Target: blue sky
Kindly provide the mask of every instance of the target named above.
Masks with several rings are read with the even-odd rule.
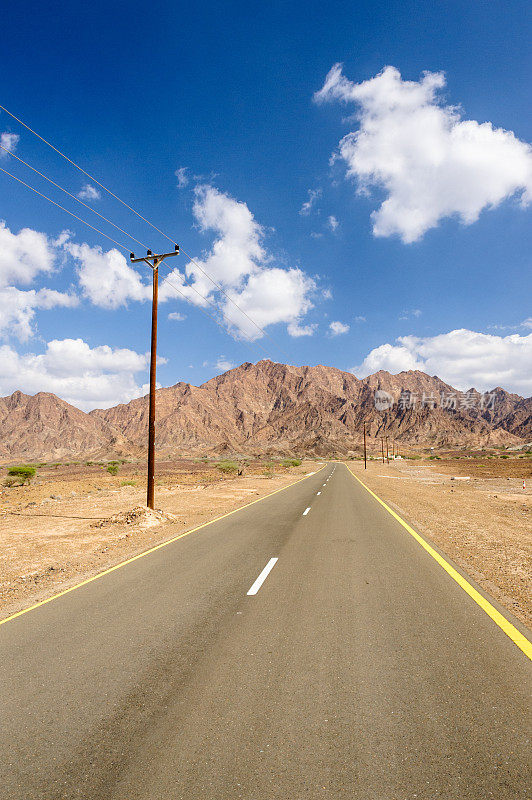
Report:
[[[532,192],[530,88],[530,10],[526,3],[404,3],[202,4],[105,2],[36,4],[12,4],[2,13],[2,103],[181,244],[270,335],[263,336],[196,270],[189,279],[215,305],[204,307],[232,329],[229,334],[166,286],[160,311],[158,380],[165,386],[183,380],[200,384],[229,365],[266,358],[296,364],[328,364],[363,375],[378,369],[422,368],[462,388],[490,389],[499,383],[522,394],[531,394],[532,328],[530,302],[530,209],[525,192]],[[149,292],[106,240],[0,173],[0,279],[4,288],[0,316],[0,392],[50,390],[84,408],[114,404],[139,394],[147,379],[145,354],[149,343]],[[4,145],[76,195],[90,182],[5,113],[0,113]],[[102,191],[87,203],[153,249],[166,249],[169,243]],[[130,247],[134,244],[1,151],[0,165]],[[182,255],[168,263],[183,273],[189,262]]]

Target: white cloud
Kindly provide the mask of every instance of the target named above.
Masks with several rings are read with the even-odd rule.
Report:
[[[14,152],[19,141],[20,136],[16,134],[7,132],[0,133],[0,144],[3,149],[0,150],[0,157],[6,157],[7,155],[6,151],[10,152]]]
[[[278,323],[297,325],[306,312],[312,307],[310,296],[315,289],[315,282],[300,269],[272,266],[273,259],[263,246],[264,230],[256,220],[246,204],[237,200],[209,185],[202,185],[195,188],[194,216],[202,232],[213,231],[218,235],[210,250],[200,259],[195,259],[227,294],[220,293],[216,287],[193,262],[187,266],[187,275],[194,280],[194,286],[200,294],[218,305],[235,336],[254,340],[263,336],[261,328]],[[201,302],[190,287],[181,287],[191,301]],[[175,270],[172,275],[172,282],[180,280],[180,274]]]
[[[398,318],[400,320],[407,320],[413,318],[417,318],[421,316],[422,312],[420,309],[414,309],[410,310],[404,310]]]
[[[526,328],[528,329],[532,329],[532,317],[530,317],[526,319],[521,323],[521,326]]]
[[[315,332],[317,328],[317,323],[314,323],[306,325],[300,325],[297,323],[288,323],[287,330],[290,336],[297,338],[307,336],[312,336]]]
[[[188,167],[180,167],[174,173],[178,180],[178,187],[183,188],[187,186],[189,182],[188,173]]]
[[[366,322],[366,317],[361,315],[357,315],[359,316],[355,316],[354,321],[357,323],[362,323]]]
[[[336,336],[349,333],[350,328],[349,324],[343,323],[340,321],[332,321],[329,326],[330,336]]]
[[[12,233],[2,220],[0,222],[0,287],[12,284],[27,285],[31,283],[40,272],[51,273],[55,264],[56,255],[53,242],[44,234],[25,227],[17,234]]]
[[[183,314],[178,312],[172,312],[168,314],[168,319],[174,321],[183,321],[186,319],[186,315]]]
[[[34,334],[33,323],[36,309],[50,309],[56,307],[75,307],[80,300],[74,295],[47,289],[23,291],[11,286],[0,289],[0,337],[14,336],[24,342]]]
[[[498,386],[527,396],[532,394],[532,374],[530,368],[532,361],[532,333],[525,336],[514,334],[503,337],[475,332],[465,329],[457,329],[445,334],[423,338],[411,336],[398,337],[395,344],[386,343],[372,350],[360,365],[350,370],[359,377],[364,377],[381,369],[394,373],[406,370],[419,370],[438,377],[462,391],[473,387],[481,391],[486,391]]]
[[[71,243],[66,243],[65,248],[76,260],[79,264],[78,271],[79,282],[85,296],[95,305],[109,309],[114,309],[126,305],[128,301],[143,301],[151,298],[151,284],[143,282],[140,275],[127,263],[125,257],[115,248],[104,253],[100,247],[91,247],[86,244],[78,245]]]
[[[178,268],[160,278],[159,297],[160,302],[182,298],[205,309],[212,304],[214,313],[221,310],[233,334],[237,337],[255,339],[262,337],[261,327],[281,322],[297,324],[312,305],[310,296],[317,286],[301,269],[270,266],[273,260],[262,245],[264,232],[245,203],[238,201],[210,186],[202,185],[195,188],[194,216],[202,231],[215,231],[217,236],[210,250],[186,266],[186,276]],[[151,298],[151,278],[145,279],[129,265],[124,256],[116,248],[105,252],[100,248],[74,244],[68,241],[63,246],[78,262],[78,275],[83,294],[93,303],[106,309],[115,309],[132,301],[142,302]],[[209,274],[215,282],[206,277],[202,270]],[[253,324],[248,317],[253,318],[258,325]]]
[[[332,232],[335,232],[339,226],[339,223],[336,217],[332,215],[330,215],[327,220],[327,224],[329,228]]]
[[[52,392],[68,402],[86,411],[99,407],[106,408],[121,402],[126,402],[143,394],[142,386],[137,384],[135,375],[146,370],[148,363],[148,354],[140,354],[128,349],[114,349],[108,346],[91,347],[80,338],[48,341],[44,354],[31,354],[20,355],[8,345],[0,346],[0,393],[9,394],[18,389],[30,395],[40,391]]]
[[[224,355],[220,355],[215,364],[215,368],[224,372],[232,369],[236,366],[235,363],[228,359]]]
[[[315,282],[299,269],[268,268],[249,276],[246,284],[240,292],[233,292],[232,295],[238,306],[262,328],[268,325],[284,322],[288,324],[288,333],[293,336],[310,335],[310,326],[306,327],[304,335],[298,332],[304,329],[299,327],[300,320],[312,306],[309,296],[315,289]],[[227,300],[224,305],[224,313],[235,328],[236,335],[254,339],[258,338],[262,335],[255,325]]]
[[[303,204],[301,208],[298,213],[303,216],[308,216],[311,212],[315,206],[317,201],[322,195],[322,190],[320,189],[312,190],[314,189],[308,189],[308,199]]]
[[[465,225],[475,222],[483,209],[496,207],[505,199],[518,195],[523,206],[530,202],[532,194],[532,148],[515,137],[513,132],[494,127],[490,122],[479,123],[474,120],[463,120],[457,106],[445,105],[438,93],[445,85],[445,74],[425,72],[419,81],[404,81],[396,68],[389,66],[373,78],[358,84],[350,81],[342,73],[341,64],[335,64],[327,76],[324,85],[314,96],[316,102],[336,100],[357,105],[358,130],[349,133],[340,141],[338,157],[347,164],[347,175],[357,179],[359,191],[366,192],[373,187],[384,191],[387,197],[372,215],[375,236],[399,235],[405,243],[416,241],[446,217],[457,216]]]
[[[80,199],[89,201],[93,201],[101,199],[101,194],[93,185],[86,183],[88,184],[84,184],[77,196]]]

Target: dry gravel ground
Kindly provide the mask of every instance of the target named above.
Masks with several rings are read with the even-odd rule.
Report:
[[[483,463],[477,459],[445,460],[434,462],[394,461],[389,466],[370,460],[366,472],[362,462],[350,462],[350,466],[366,485],[460,566],[488,592],[532,628],[532,530],[531,519],[532,497],[532,460],[516,459]],[[526,490],[521,487],[526,480]]]
[[[142,508],[145,503],[145,478],[143,465],[123,464],[116,477],[109,475],[104,466],[74,464],[40,468],[35,482],[22,487],[2,488],[0,496],[0,546],[3,557],[0,579],[0,619],[7,616],[176,535],[242,506],[277,489],[288,485],[322,466],[324,462],[306,461],[298,467],[285,468],[278,466],[274,469],[263,463],[251,463],[240,477],[229,477],[222,474],[214,464],[183,461],[157,464],[156,508],[164,512],[157,514]]]

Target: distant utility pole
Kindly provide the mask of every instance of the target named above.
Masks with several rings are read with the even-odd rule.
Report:
[[[381,436],[381,443],[382,457],[382,461],[383,465],[385,463],[384,448],[384,440]]]
[[[389,457],[388,440],[388,436],[385,437],[386,441],[386,456],[387,464],[389,464]]]
[[[153,255],[150,249],[145,257],[135,258],[134,252],[129,255],[131,263],[146,262],[152,270],[153,274],[152,313],[151,338],[150,377],[149,412],[148,435],[148,464],[147,487],[147,507],[154,510],[154,483],[155,461],[155,403],[156,369],[157,333],[158,287],[158,266],[166,258],[178,255],[180,246],[176,245],[173,252]]]
[[[367,461],[366,440],[366,423],[364,420],[363,426],[364,446],[364,468],[367,469]]]

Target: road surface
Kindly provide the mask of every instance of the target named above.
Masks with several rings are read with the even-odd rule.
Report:
[[[531,685],[530,661],[509,637],[378,501],[340,464],[332,464],[296,484],[1,625],[0,794],[3,800],[274,800],[349,798],[353,800],[517,800],[531,797],[529,696]]]

